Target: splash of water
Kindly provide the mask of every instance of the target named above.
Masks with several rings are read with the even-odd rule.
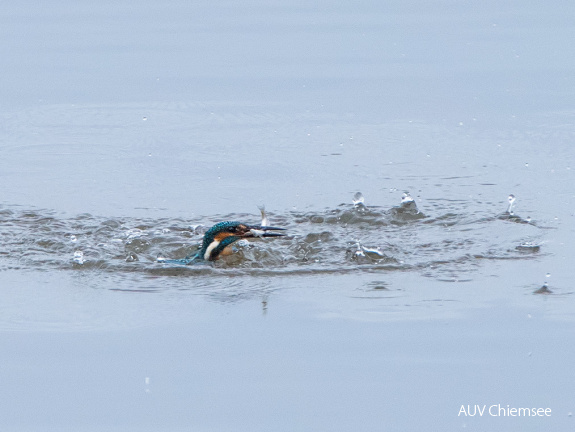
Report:
[[[178,275],[219,274],[255,274],[259,271],[286,274],[302,272],[331,272],[336,273],[357,271],[358,264],[370,271],[419,270],[434,277],[454,268],[466,273],[476,270],[479,258],[496,259],[533,259],[541,246],[537,239],[546,233],[535,224],[508,227],[506,236],[501,238],[495,216],[483,218],[469,217],[465,202],[428,201],[430,217],[423,215],[418,210],[408,211],[416,201],[407,193],[399,205],[390,209],[373,206],[364,211],[357,211],[347,204],[321,211],[316,210],[308,212],[290,211],[275,216],[278,226],[289,227],[289,237],[267,241],[256,239],[235,244],[240,252],[204,266],[188,266],[184,268],[168,268],[160,263],[195,254],[202,239],[204,229],[198,229],[222,220],[247,220],[246,215],[216,215],[210,218],[191,220],[174,219],[106,218],[84,215],[69,219],[56,217],[50,212],[40,211],[0,209],[0,269],[16,265],[25,268],[72,269],[82,267],[109,272]],[[77,242],[70,241],[71,232],[77,237]],[[184,267],[188,260],[176,260]],[[360,195],[355,201],[363,204]]]
[[[516,250],[526,253],[535,253],[539,252],[541,248],[540,244],[528,241],[524,242],[523,242],[516,247]]]
[[[416,221],[420,219],[425,218],[425,215],[419,211],[415,201],[411,196],[409,192],[404,192],[400,201],[400,205],[391,209],[391,214],[393,217],[395,223],[407,223],[412,221]]]
[[[508,206],[506,212],[507,214],[511,215],[515,214],[513,212],[513,207],[516,201],[516,197],[512,194],[511,193],[508,197]]]
[[[261,224],[259,224],[263,227],[265,227],[269,226],[269,221],[267,217],[265,209],[265,205],[258,206],[258,208],[260,210],[261,216]]]
[[[82,251],[78,250],[74,252],[73,258],[72,260],[75,264],[82,265],[85,263],[84,254]]]
[[[373,248],[365,247],[359,240],[355,242],[355,250],[348,250],[347,252],[348,258],[354,261],[365,261],[366,259],[370,261],[375,261],[382,260],[388,257],[383,253],[379,247]]]
[[[415,203],[415,201],[411,196],[409,192],[406,192],[402,194],[401,203],[402,206],[409,206],[412,204],[410,203]]]
[[[356,192],[352,200],[353,206],[357,209],[365,209],[366,207],[364,202],[365,200],[363,194],[360,192]]]
[[[543,286],[533,292],[535,294],[541,294],[546,295],[554,293],[548,287],[548,281],[544,282]]]

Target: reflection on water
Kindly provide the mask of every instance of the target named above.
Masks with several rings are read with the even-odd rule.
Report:
[[[287,228],[288,237],[237,242],[233,245],[235,253],[214,263],[203,262],[197,265],[177,266],[158,262],[158,258],[179,258],[195,253],[207,228],[218,221],[231,219],[253,223],[257,216],[246,214],[231,214],[188,221],[176,218],[106,218],[85,214],[70,218],[63,218],[48,210],[24,210],[7,207],[0,211],[1,268],[29,268],[46,270],[97,271],[115,274],[140,273],[151,277],[170,276],[222,279],[227,286],[230,278],[305,274],[409,271],[439,280],[451,281],[472,280],[474,272],[484,260],[526,260],[538,255],[545,230],[533,223],[510,224],[487,209],[480,213],[467,211],[470,203],[462,202],[430,201],[424,212],[420,211],[411,195],[404,194],[400,204],[389,209],[364,204],[364,198],[356,193],[352,204],[342,204],[336,208],[307,212],[293,211],[269,215],[275,225]],[[268,217],[262,207],[262,219],[267,223]]]

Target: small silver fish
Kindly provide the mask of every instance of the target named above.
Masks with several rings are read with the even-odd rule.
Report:
[[[263,237],[266,232],[267,231],[255,229],[250,229],[250,233],[255,237]],[[263,223],[262,226],[264,226]]]

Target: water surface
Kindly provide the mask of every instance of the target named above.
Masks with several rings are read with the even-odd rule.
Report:
[[[25,1],[6,5],[0,17],[3,85],[0,89],[0,379],[0,426],[10,431],[183,430],[414,430],[433,424],[444,430],[573,430],[573,320],[574,168],[573,5],[560,1],[542,4],[434,2],[332,5],[311,2],[171,3],[100,2],[96,5],[62,1],[45,6]],[[224,219],[258,223],[261,204],[265,204],[271,224],[287,228],[288,238],[237,243],[235,254],[216,263],[196,266],[169,266],[157,258],[180,258],[196,250],[206,229]],[[461,417],[462,404],[552,408],[551,418]],[[407,191],[416,202],[416,212],[403,211],[400,202]],[[365,207],[352,204],[356,192],[363,192]],[[510,193],[517,198],[511,213],[506,212]]]

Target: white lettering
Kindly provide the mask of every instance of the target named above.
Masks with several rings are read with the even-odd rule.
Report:
[[[479,405],[474,405],[473,408],[473,412],[470,405],[467,405],[467,410],[464,405],[461,405],[458,415],[459,417],[462,413],[465,416],[470,416],[472,417],[478,414],[482,417],[484,413],[486,408],[486,405],[481,406]]]
[[[469,416],[471,417],[478,416],[482,417],[487,410],[488,415],[495,417],[541,417],[545,416],[550,417],[552,412],[552,408],[539,408],[531,407],[533,408],[522,407],[516,408],[509,405],[502,406],[501,404],[494,404],[487,407],[487,405],[474,405],[461,405],[457,416]]]
[[[531,410],[528,408],[520,408],[519,407],[517,416],[531,416]]]

